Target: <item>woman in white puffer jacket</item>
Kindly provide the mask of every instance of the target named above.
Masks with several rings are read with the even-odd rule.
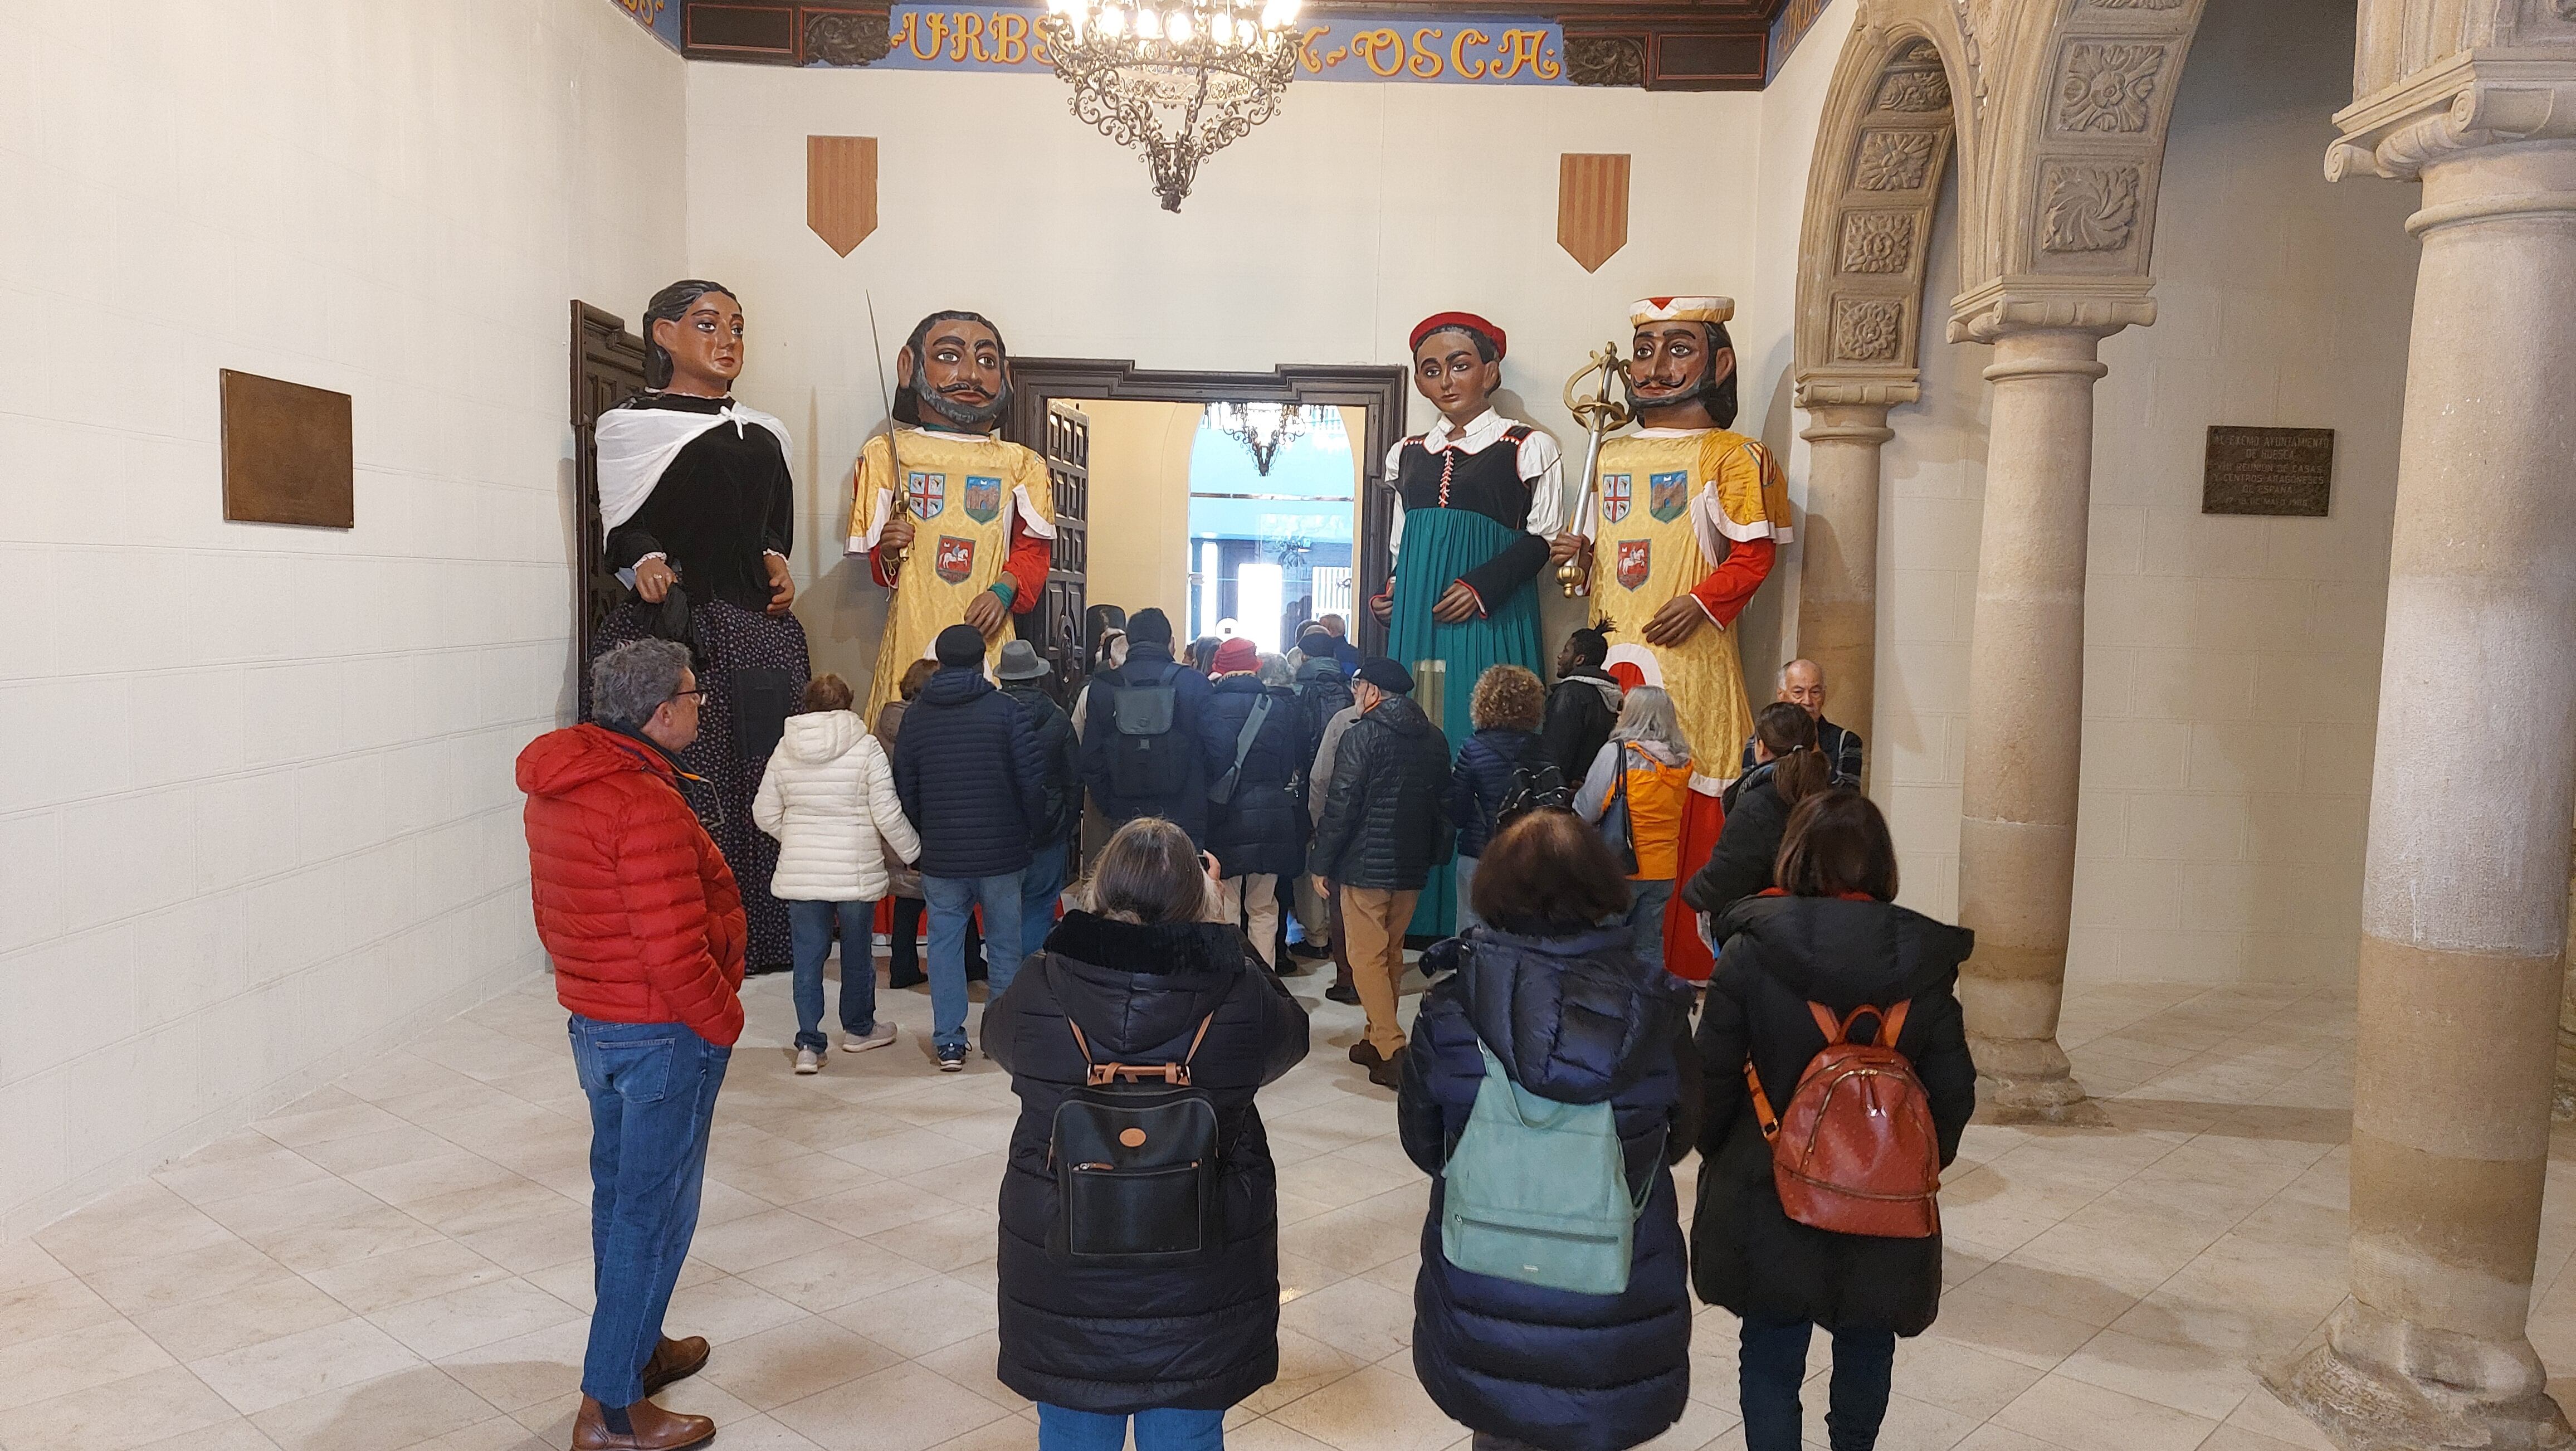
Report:
[[[781,843],[770,889],[789,909],[794,962],[793,996],[798,1018],[796,1073],[817,1073],[830,1043],[820,1028],[823,1010],[823,967],[838,923],[843,959],[840,1010],[845,1052],[868,1051],[893,1041],[894,1026],[875,1022],[874,903],[889,892],[887,853],[907,863],[919,855],[919,838],[902,811],[886,751],[851,709],[853,691],[839,676],[828,673],[808,685],[801,713],[786,720],[784,734],[769,760],[752,806],[755,824]]]

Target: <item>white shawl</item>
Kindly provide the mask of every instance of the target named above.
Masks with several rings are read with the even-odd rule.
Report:
[[[740,432],[745,425],[763,426],[777,437],[783,455],[792,452],[786,425],[773,416],[729,399],[720,411],[712,414],[670,409],[619,407],[599,415],[594,427],[603,535],[636,516],[677,454],[700,435],[728,421]]]

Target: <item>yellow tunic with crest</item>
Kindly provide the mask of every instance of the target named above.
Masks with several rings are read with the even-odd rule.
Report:
[[[1605,440],[1587,514],[1593,545],[1591,587],[1596,614],[1612,624],[1611,645],[1644,644],[1645,623],[1674,598],[1701,591],[1733,542],[1791,539],[1786,480],[1768,452],[1755,440],[1725,429],[1657,431]],[[1752,733],[1752,714],[1744,683],[1733,621],[1723,628],[1705,624],[1679,647],[1650,647],[1690,743],[1697,774],[1722,781],[1736,775],[1741,743]]]
[[[1019,444],[905,428],[899,438],[906,510],[916,533],[897,574],[862,720],[873,726],[880,706],[899,697],[900,678],[914,660],[928,657],[939,631],[962,621],[968,603],[1003,577],[1015,517],[1029,534],[1053,538],[1052,486],[1044,460]],[[854,471],[849,553],[862,554],[874,549],[894,505],[894,476],[888,439],[882,435],[869,440]],[[1007,631],[988,645],[988,670],[996,662]]]

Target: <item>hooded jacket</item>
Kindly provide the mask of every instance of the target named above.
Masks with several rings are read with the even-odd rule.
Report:
[[[1008,875],[1028,867],[1035,825],[1043,819],[1043,767],[1033,727],[1021,707],[994,687],[978,665],[940,668],[905,712],[895,754],[895,781],[902,805],[921,841],[918,869],[925,876],[956,879]]]
[[[515,782],[528,797],[524,812],[536,930],[553,961],[559,1002],[575,1015],[614,1022],[683,1024],[715,1046],[730,1047],[744,1024],[738,993],[744,970],[745,920],[736,880],[683,794],[677,767],[651,743],[588,723],[539,735],[517,757]]]
[[[1784,1105],[1824,1038],[1806,1007],[1812,1000],[1843,1016],[1862,1004],[1912,1003],[1896,1049],[1910,1060],[1927,1094],[1944,1168],[1952,1161],[1975,1102],[1974,1069],[1955,992],[1958,965],[1974,947],[1972,932],[1878,901],[1764,895],[1741,901],[1721,914],[1711,934],[1722,947],[1709,985],[1697,1041],[1704,1074],[1700,1188],[1691,1238],[1695,1285],[1702,1299],[1744,1316],[1919,1335],[1937,1314],[1942,1278],[1941,1238],[1905,1239],[1845,1235],[1797,1224],[1780,1207],[1769,1145],[1760,1132],[1743,1071],[1749,1055],[1776,1110]]]
[[[889,895],[888,854],[907,862],[920,855],[920,841],[903,812],[885,750],[853,711],[832,710],[792,715],[767,764],[752,805],[754,824],[781,843],[771,891],[780,899],[863,903]]]
[[[1455,835],[1445,807],[1451,768],[1448,741],[1409,696],[1388,694],[1349,725],[1335,747],[1332,776],[1308,869],[1343,886],[1396,891],[1420,890],[1431,868],[1451,859]]]
[[[1619,683],[1596,667],[1579,666],[1563,674],[1548,694],[1539,747],[1542,759],[1557,766],[1569,786],[1582,780],[1615,727],[1625,694]]]
[[[1683,1236],[1670,1169],[1693,1146],[1701,1093],[1689,1022],[1693,994],[1687,985],[1635,958],[1625,929],[1569,925],[1565,935],[1523,936],[1483,926],[1434,949],[1426,966],[1459,963],[1427,990],[1404,1061],[1397,1120],[1404,1150],[1433,1180],[1416,1287],[1415,1368],[1426,1390],[1445,1413],[1469,1427],[1556,1451],[1616,1451],[1648,1441],[1678,1421],[1687,1403],[1691,1314]],[[1617,1297],[1582,1295],[1456,1270],[1442,1254],[1443,1167],[1470,1115],[1485,1072],[1480,1040],[1521,1087],[1562,1103],[1610,1103],[1624,1150],[1630,1191],[1649,1191],[1635,1226],[1629,1286]]]
[[[1229,924],[1134,925],[1076,911],[1065,916],[984,1019],[983,1043],[1011,1077],[1020,1106],[1000,1195],[998,1379],[1025,1398],[1072,1409],[1119,1415],[1154,1408],[1223,1409],[1276,1379],[1279,1298],[1275,1171],[1254,1095],[1304,1058],[1309,1044],[1306,1011],[1251,955],[1240,931]],[[1203,1262],[1180,1267],[1076,1266],[1054,1261],[1045,1250],[1057,1198],[1049,1156],[1055,1109],[1086,1077],[1086,1063],[1067,1022],[1081,1026],[1094,1061],[1139,1064],[1190,1061],[1194,1085],[1210,1094],[1219,1118],[1219,1186],[1225,1242]],[[1204,1019],[1210,1025],[1193,1058],[1189,1044]]]
[[[1355,704],[1349,678],[1338,657],[1328,655],[1307,658],[1296,668],[1294,689],[1307,728],[1310,753],[1322,743],[1326,727],[1337,714]],[[1302,774],[1297,786],[1310,814],[1321,810],[1327,782]]]
[[[1201,739],[1211,790],[1234,765],[1238,740],[1256,704],[1266,698],[1271,705],[1247,753],[1228,802],[1209,804],[1209,828],[1204,844],[1229,878],[1252,874],[1296,875],[1303,867],[1309,824],[1305,808],[1290,787],[1314,750],[1298,701],[1287,688],[1265,688],[1254,674],[1223,675],[1213,682],[1203,718]]]
[[[1149,792],[1121,795],[1111,781],[1111,755],[1117,687],[1128,684],[1151,685],[1175,662],[1168,642],[1130,640],[1127,662],[1093,677],[1085,693],[1086,718],[1081,733],[1082,778],[1103,814],[1114,826],[1147,814],[1171,820],[1204,846],[1208,824],[1204,754],[1199,745],[1210,686],[1206,676],[1183,665],[1170,681],[1175,691],[1172,733],[1185,748],[1172,752],[1173,774]]]

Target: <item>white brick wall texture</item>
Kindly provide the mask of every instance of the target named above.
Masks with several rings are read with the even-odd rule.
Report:
[[[0,1236],[12,1234],[349,1068],[369,1053],[543,966],[530,925],[511,759],[529,737],[570,715],[568,297],[625,304],[679,273],[684,247],[681,63],[601,0],[421,7],[308,0],[231,8],[162,1],[97,15],[88,7],[23,7],[0,57],[0,304],[21,326],[0,416],[0,992]],[[227,366],[352,393],[358,527],[343,533],[222,521],[216,371]]]

